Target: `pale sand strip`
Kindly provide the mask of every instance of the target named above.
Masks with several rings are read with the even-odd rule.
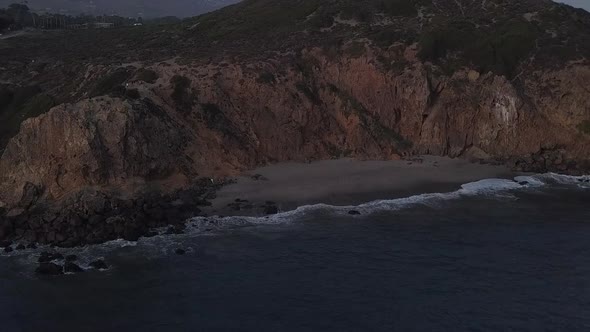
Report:
[[[424,193],[453,191],[460,188],[461,184],[488,178],[512,178],[515,174],[505,167],[475,164],[459,159],[426,156],[421,158],[423,162],[402,160],[398,161],[360,161],[345,159],[314,162],[309,164],[301,163],[282,163],[261,168],[248,172],[238,179],[237,183],[222,188],[213,202],[213,206],[205,211],[210,214],[231,215],[245,215],[260,214],[258,207],[266,201],[274,201],[282,211],[293,209],[299,206],[320,203],[335,205],[355,205],[375,200],[399,198]],[[248,200],[255,208],[235,210],[226,207],[237,199]],[[255,180],[250,177],[258,173],[268,180]]]

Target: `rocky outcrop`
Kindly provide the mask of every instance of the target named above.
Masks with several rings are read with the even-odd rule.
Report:
[[[41,195],[54,199],[59,199],[73,190],[86,186],[127,183],[135,177],[146,179],[162,179],[174,173],[184,164],[182,151],[185,139],[183,130],[154,105],[148,102],[139,102],[132,104],[117,99],[99,98],[79,102],[75,105],[60,105],[42,116],[25,121],[22,125],[19,134],[10,141],[3,154],[0,163],[0,201],[11,206],[17,205],[26,209]]]
[[[171,225],[181,233],[186,219],[200,215],[200,207],[210,204],[205,200],[213,197],[215,190],[224,183],[212,184],[207,179],[198,183],[194,183],[192,188],[165,193],[150,192],[138,193],[131,197],[123,197],[112,192],[105,192],[87,188],[56,201],[46,200],[27,210],[21,209],[17,215],[0,216],[0,234],[5,238],[32,243],[54,244],[63,247],[71,247],[87,244],[100,243],[121,238],[134,241],[143,236],[150,236],[153,229]],[[46,261],[50,261],[56,258],[48,254]]]

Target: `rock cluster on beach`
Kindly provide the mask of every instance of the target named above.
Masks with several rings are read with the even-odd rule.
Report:
[[[35,270],[35,274],[50,276],[60,275],[68,273],[81,273],[85,271],[77,262],[77,257],[74,255],[69,255],[65,257],[61,254],[57,252],[50,252],[44,251],[40,253],[38,260],[38,266]],[[104,270],[108,269],[108,266],[102,258],[89,263],[87,267],[97,270]]]
[[[86,244],[100,243],[119,238],[135,241],[142,236],[150,236],[152,229],[170,225],[173,233],[181,232],[187,219],[201,214],[199,208],[211,204],[205,199],[212,197],[212,192],[222,183],[212,184],[207,179],[189,189],[179,190],[168,194],[150,193],[134,198],[126,198],[114,197],[105,192],[90,190],[81,191],[56,205],[43,202],[36,204],[30,203],[40,198],[41,189],[30,189],[23,194],[23,207],[19,214],[14,216],[0,216],[0,239],[10,239],[17,242],[52,244],[64,247],[71,247]],[[12,250],[12,246],[4,246]]]

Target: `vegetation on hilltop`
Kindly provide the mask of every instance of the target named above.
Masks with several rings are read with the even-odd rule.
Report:
[[[357,58],[374,49],[381,70],[404,70],[405,62],[391,60],[394,50],[417,44],[420,59],[448,76],[460,68],[476,69],[481,72],[491,71],[515,80],[525,69],[559,67],[570,61],[590,58],[590,13],[548,1],[530,0],[487,0],[483,6],[482,1],[447,0],[245,0],[214,12],[171,24],[96,30],[63,31],[39,33],[3,40],[0,46],[0,80],[22,87],[38,86],[57,103],[70,102],[83,97],[111,94],[138,97],[134,92],[127,93],[122,85],[131,79],[154,83],[159,76],[150,70],[116,69],[126,63],[145,61],[147,65],[174,58],[179,63],[187,64],[194,61],[215,62],[228,57],[234,61],[267,60],[279,53],[290,57],[288,65],[301,70],[306,79],[297,86],[312,101],[316,99],[311,65],[298,60],[303,48],[322,47],[330,60],[337,61],[340,57]],[[175,92],[173,97],[180,108],[184,109],[194,102],[182,78],[169,82]],[[88,83],[83,76],[89,64],[102,70],[96,81]],[[260,72],[258,81],[272,86],[278,81],[274,73]],[[23,109],[11,107],[12,112]]]
[[[15,135],[18,131],[21,123],[28,118],[37,116],[46,112],[55,105],[54,99],[50,96],[42,92],[38,86],[33,86],[17,87],[4,85],[0,85],[0,151],[4,148],[10,138]]]

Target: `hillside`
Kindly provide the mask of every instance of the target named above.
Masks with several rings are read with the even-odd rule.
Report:
[[[0,163],[0,207],[4,205],[8,214],[18,219],[37,213],[35,206],[70,203],[68,211],[86,221],[91,215],[79,212],[79,191],[85,188],[132,197],[155,184],[166,193],[193,186],[197,177],[222,178],[264,164],[290,160],[304,161],[345,157],[364,159],[398,159],[422,153],[466,158],[476,161],[506,164],[518,171],[577,173],[590,172],[590,63],[590,13],[546,0],[323,0],[248,0],[174,25],[97,30],[38,33],[2,41],[0,45],[0,145],[5,148]],[[22,234],[42,242],[58,242],[26,227]],[[155,217],[143,210],[140,217],[129,217],[134,225]],[[97,237],[101,239],[119,236],[115,231]],[[13,223],[3,233],[16,232]]]

